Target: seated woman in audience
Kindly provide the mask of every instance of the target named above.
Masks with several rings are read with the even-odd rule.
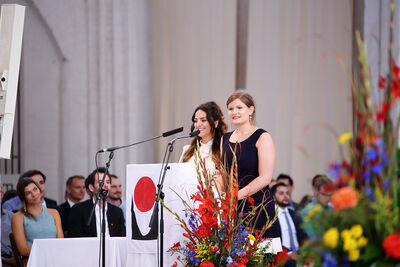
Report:
[[[227,126],[224,120],[223,114],[219,106],[215,102],[211,101],[201,105],[196,108],[192,117],[192,123],[191,130],[200,130],[199,135],[195,137],[190,145],[184,146],[182,156],[181,154],[180,162],[190,162],[194,164],[194,152],[197,146],[199,142],[199,153],[202,159],[205,160],[205,164],[206,168],[212,176],[216,176],[220,172],[218,171],[220,164],[220,139],[227,130]]]
[[[55,209],[48,209],[42,205],[42,199],[41,191],[38,184],[32,178],[24,178],[19,180],[17,187],[17,193],[23,204],[23,207],[13,216],[11,226],[18,250],[23,257],[26,263],[29,256],[34,239],[53,238],[63,238],[63,233],[60,216]]]

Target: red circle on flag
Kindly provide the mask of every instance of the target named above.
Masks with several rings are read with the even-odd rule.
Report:
[[[146,212],[150,210],[154,205],[156,197],[156,188],[154,183],[152,179],[146,176],[145,176],[141,178],[140,178],[136,185],[135,189],[134,190],[134,200],[135,204],[139,211],[144,212]]]

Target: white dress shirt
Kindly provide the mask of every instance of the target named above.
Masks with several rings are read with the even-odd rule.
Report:
[[[200,143],[199,149],[199,153],[201,157],[201,159],[205,160],[205,165],[208,172],[214,177],[218,175],[219,175],[219,171],[216,169],[215,164],[212,158],[212,149],[213,139],[211,140],[205,144],[203,144],[200,140],[199,145]],[[189,149],[190,145],[185,145],[182,152],[179,162],[182,162],[183,158],[183,156],[186,152]],[[189,160],[188,162],[196,166],[194,158],[194,154]]]
[[[288,219],[292,232],[294,240],[295,250],[297,251],[299,248],[299,244],[297,238],[296,232],[296,228],[288,209],[288,207],[285,208],[279,207],[278,215],[278,219],[280,224],[281,230],[282,245],[287,248],[290,248],[290,239],[289,230],[285,216],[285,212],[287,213]]]
[[[102,211],[99,206],[100,205],[96,205],[95,210],[96,228],[97,233],[97,237],[100,237],[101,235],[101,222],[100,217],[101,219]],[[110,237],[108,225],[107,214],[108,207],[108,203],[106,203],[105,208],[105,217],[106,215],[105,222],[105,228],[106,232],[105,233],[105,237]],[[95,203],[94,199],[91,200],[93,200],[93,204]],[[101,211],[101,215],[100,213]]]

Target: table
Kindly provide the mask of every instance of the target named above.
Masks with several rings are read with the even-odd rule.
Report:
[[[32,248],[27,267],[30,267],[89,267],[99,267],[99,254],[100,242],[99,238],[66,238],[64,239],[35,239]],[[126,245],[126,237],[111,237],[106,239],[106,267],[125,267],[126,265],[127,252]]]

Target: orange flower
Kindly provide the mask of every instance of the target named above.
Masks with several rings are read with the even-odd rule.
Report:
[[[355,207],[357,205],[358,201],[358,195],[356,191],[350,187],[345,187],[341,188],[335,192],[333,194],[331,198],[331,202],[335,210],[343,210]]]

